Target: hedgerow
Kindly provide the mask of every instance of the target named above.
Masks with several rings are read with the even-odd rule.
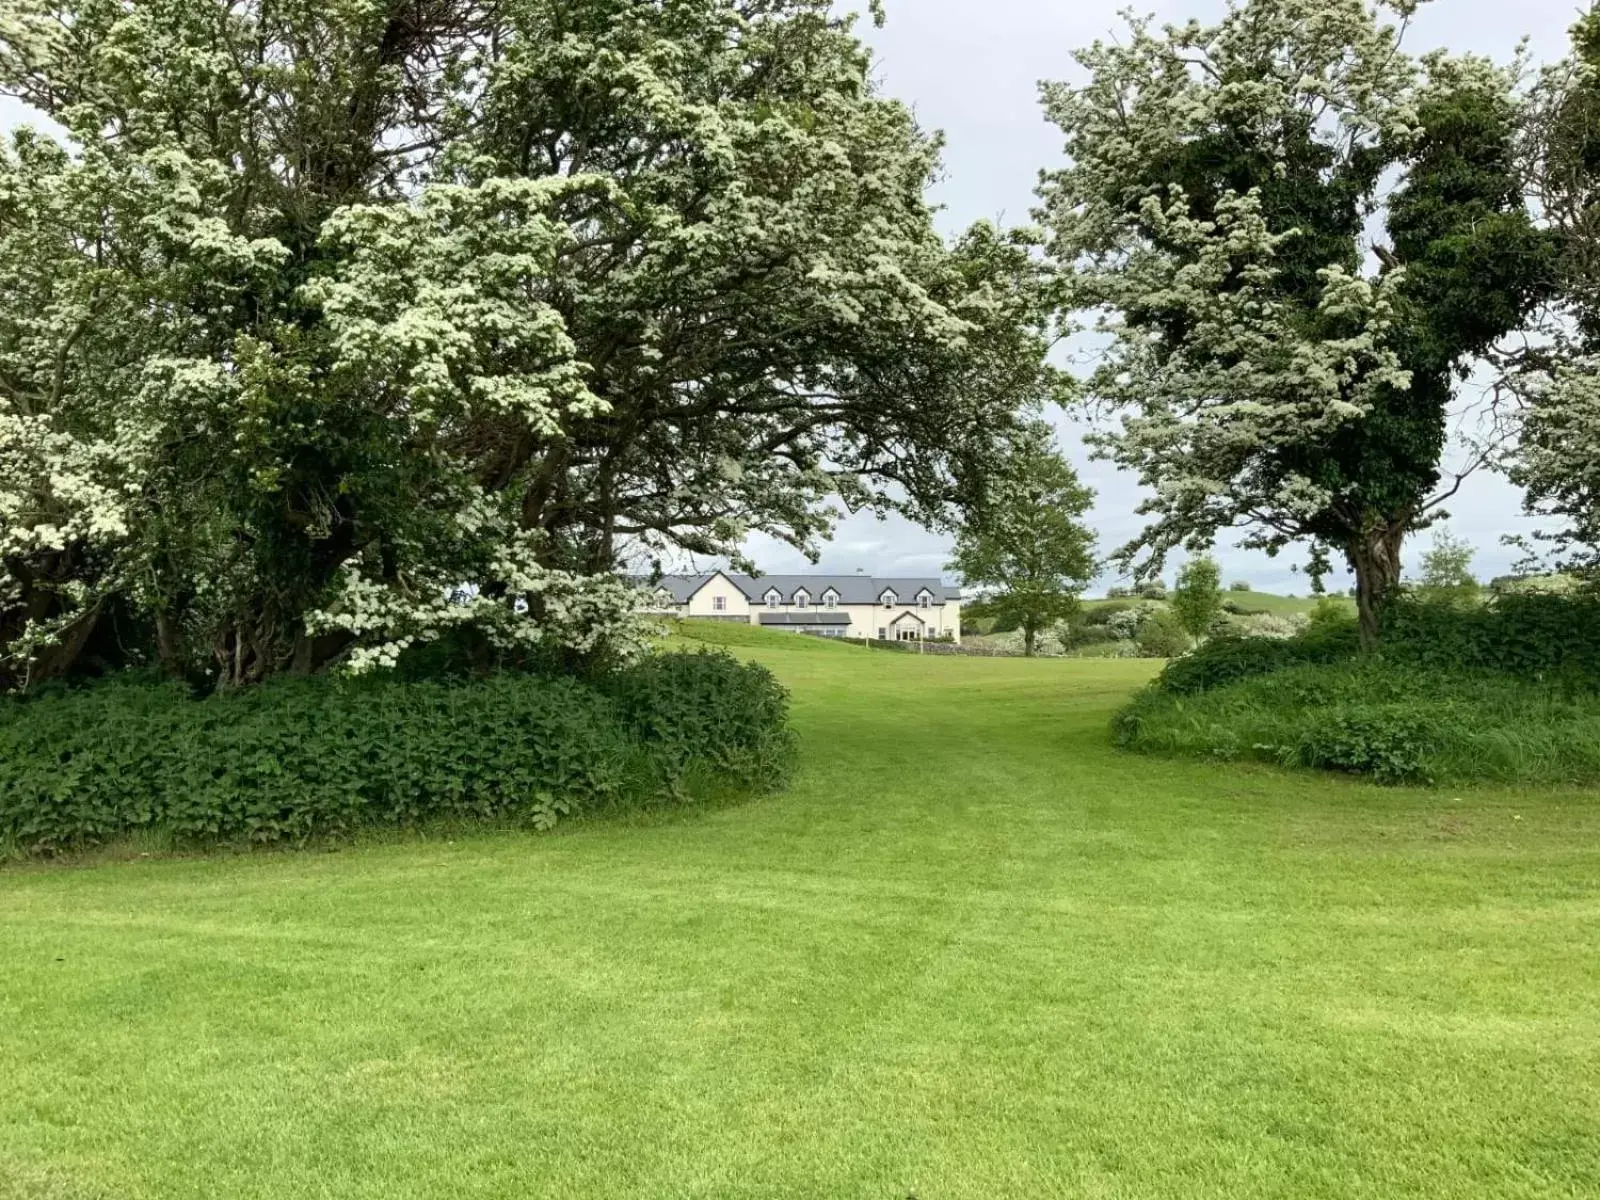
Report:
[[[1479,780],[1524,783],[1588,782],[1600,778],[1600,696],[1568,693],[1495,672],[1422,668],[1373,657],[1339,663],[1298,665],[1192,695],[1147,689],[1116,717],[1114,728],[1118,744],[1145,752],[1223,760],[1251,760],[1364,775],[1382,783],[1465,782]]]
[[[779,786],[792,756],[785,693],[766,669],[712,653],[660,655],[596,681],[509,671],[463,680],[283,679],[241,693],[194,699],[181,685],[132,675],[9,701],[0,706],[0,845],[16,852],[47,852],[97,844],[138,831],[156,830],[178,843],[301,840],[371,825],[408,826],[440,818],[480,818],[545,828],[579,811],[681,798],[690,777],[706,776],[746,790]]]
[[[1114,730],[1121,745],[1148,751],[1228,759],[1247,758],[1361,774],[1388,783],[1484,779],[1525,782],[1600,780],[1600,601],[1588,596],[1519,595],[1482,606],[1404,598],[1388,605],[1379,652],[1360,657],[1355,623],[1344,616],[1317,618],[1307,632],[1285,639],[1216,636],[1185,658],[1172,661],[1155,682],[1117,717]]]

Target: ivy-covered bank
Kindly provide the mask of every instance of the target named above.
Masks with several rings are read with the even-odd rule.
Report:
[[[663,653],[595,680],[508,671],[469,679],[404,680],[398,677],[285,679],[238,693],[196,699],[179,685],[134,674],[5,702],[0,709],[0,856],[82,849],[140,832],[155,833],[176,845],[300,840],[373,826],[407,827],[442,818],[481,819],[544,828],[578,813],[680,800],[705,787],[756,791],[781,786],[793,756],[786,693],[767,669],[717,653]]]
[[[1505,596],[1487,604],[1396,602],[1386,610],[1380,651],[1362,655],[1354,620],[1324,619],[1290,639],[1218,637],[1174,662],[1115,719],[1117,742],[1139,751],[1226,760],[1252,760],[1365,775],[1385,783],[1494,781],[1555,783],[1600,781],[1600,599],[1584,596]]]

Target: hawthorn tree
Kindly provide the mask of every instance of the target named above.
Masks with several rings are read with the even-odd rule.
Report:
[[[1082,520],[1093,504],[1093,493],[1080,483],[1073,469],[1056,449],[1048,426],[1036,422],[1019,431],[1002,466],[990,481],[985,494],[969,513],[959,530],[950,568],[960,575],[964,585],[988,592],[987,607],[996,616],[1013,623],[1023,634],[1025,655],[1033,657],[1039,633],[1074,613],[1080,593],[1095,575],[1094,536]]]
[[[1140,508],[1152,521],[1118,556],[1141,573],[1155,572],[1173,547],[1203,548],[1222,527],[1246,526],[1249,544],[1273,552],[1292,542],[1311,542],[1315,568],[1340,553],[1355,573],[1363,638],[1375,642],[1382,603],[1399,579],[1402,539],[1439,500],[1447,412],[1460,371],[1524,318],[1546,280],[1547,242],[1526,213],[1514,156],[1518,116],[1512,75],[1480,59],[1433,53],[1417,64],[1400,49],[1400,31],[1359,0],[1240,0],[1218,23],[1156,28],[1135,20],[1120,44],[1098,43],[1077,55],[1088,82],[1045,86],[1045,109],[1065,134],[1069,166],[1048,176],[1041,193],[1056,260],[1076,272],[1077,306],[1095,312],[1110,349],[1089,383],[1088,397],[1122,416],[1121,426],[1097,437],[1098,452],[1136,473],[1152,494]],[[1366,253],[1366,223],[1381,211],[1387,237]]]
[[[939,142],[869,84],[867,52],[825,0],[289,0],[13,0],[0,18],[0,85],[66,129],[66,146],[24,131],[0,158],[0,676],[22,684],[144,645],[170,668],[238,687],[280,671],[391,663],[406,646],[467,624],[506,648],[554,644],[586,652],[626,637],[632,597],[613,572],[628,551],[730,553],[755,529],[810,549],[843,506],[900,509],[936,525],[977,492],[1015,418],[1048,393],[1046,278],[1032,235],[979,226],[949,245],[935,232],[925,190],[938,165]]]
[[[1544,535],[1566,556],[1565,567],[1592,572],[1600,560],[1600,6],[1594,6],[1572,27],[1570,55],[1543,71],[1530,112],[1528,157],[1533,193],[1559,248],[1555,263],[1553,303],[1538,337],[1510,359],[1506,377],[1511,391],[1526,401],[1509,475],[1524,488],[1528,511],[1558,519],[1560,526]]]

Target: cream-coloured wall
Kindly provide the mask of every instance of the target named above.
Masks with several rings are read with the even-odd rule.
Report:
[[[948,601],[941,605],[934,605],[924,611],[913,604],[903,604],[887,607],[880,605],[845,605],[840,608],[851,616],[849,636],[853,638],[877,638],[879,629],[889,629],[898,618],[909,612],[923,621],[930,637],[951,634],[959,644],[960,638],[960,601]]]
[[[690,599],[683,614],[690,617],[718,617],[723,618],[740,617],[753,622],[752,608],[744,593],[725,577],[718,574],[706,582]],[[719,610],[716,606],[716,597],[723,597],[726,606]]]
[[[877,638],[879,628],[887,628],[904,613],[912,613],[923,621],[931,636],[952,635],[959,643],[961,602],[953,600],[922,610],[914,602],[886,608],[880,605],[840,605],[834,610],[826,609],[818,595],[804,611],[785,604],[780,612],[845,612],[851,620],[847,635],[852,638]],[[739,589],[723,576],[715,575],[678,611],[681,617],[707,617],[740,618],[759,626],[761,613],[767,610],[763,600],[750,601]],[[726,607],[719,611],[715,607],[716,596],[724,597]]]

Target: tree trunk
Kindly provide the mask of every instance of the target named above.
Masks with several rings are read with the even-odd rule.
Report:
[[[1031,625],[1025,624],[1023,628],[1024,636],[1024,649],[1025,657],[1034,658],[1037,633],[1036,629]]]
[[[1380,640],[1382,610],[1401,574],[1401,549],[1405,532],[1405,522],[1397,522],[1376,527],[1356,537],[1347,548],[1347,558],[1356,578],[1356,593],[1361,649],[1368,654],[1376,648]]]
[[[104,598],[98,600],[63,629],[55,643],[42,649],[30,660],[27,670],[26,683],[29,687],[53,678],[63,677],[71,673],[78,659],[105,610]]]

